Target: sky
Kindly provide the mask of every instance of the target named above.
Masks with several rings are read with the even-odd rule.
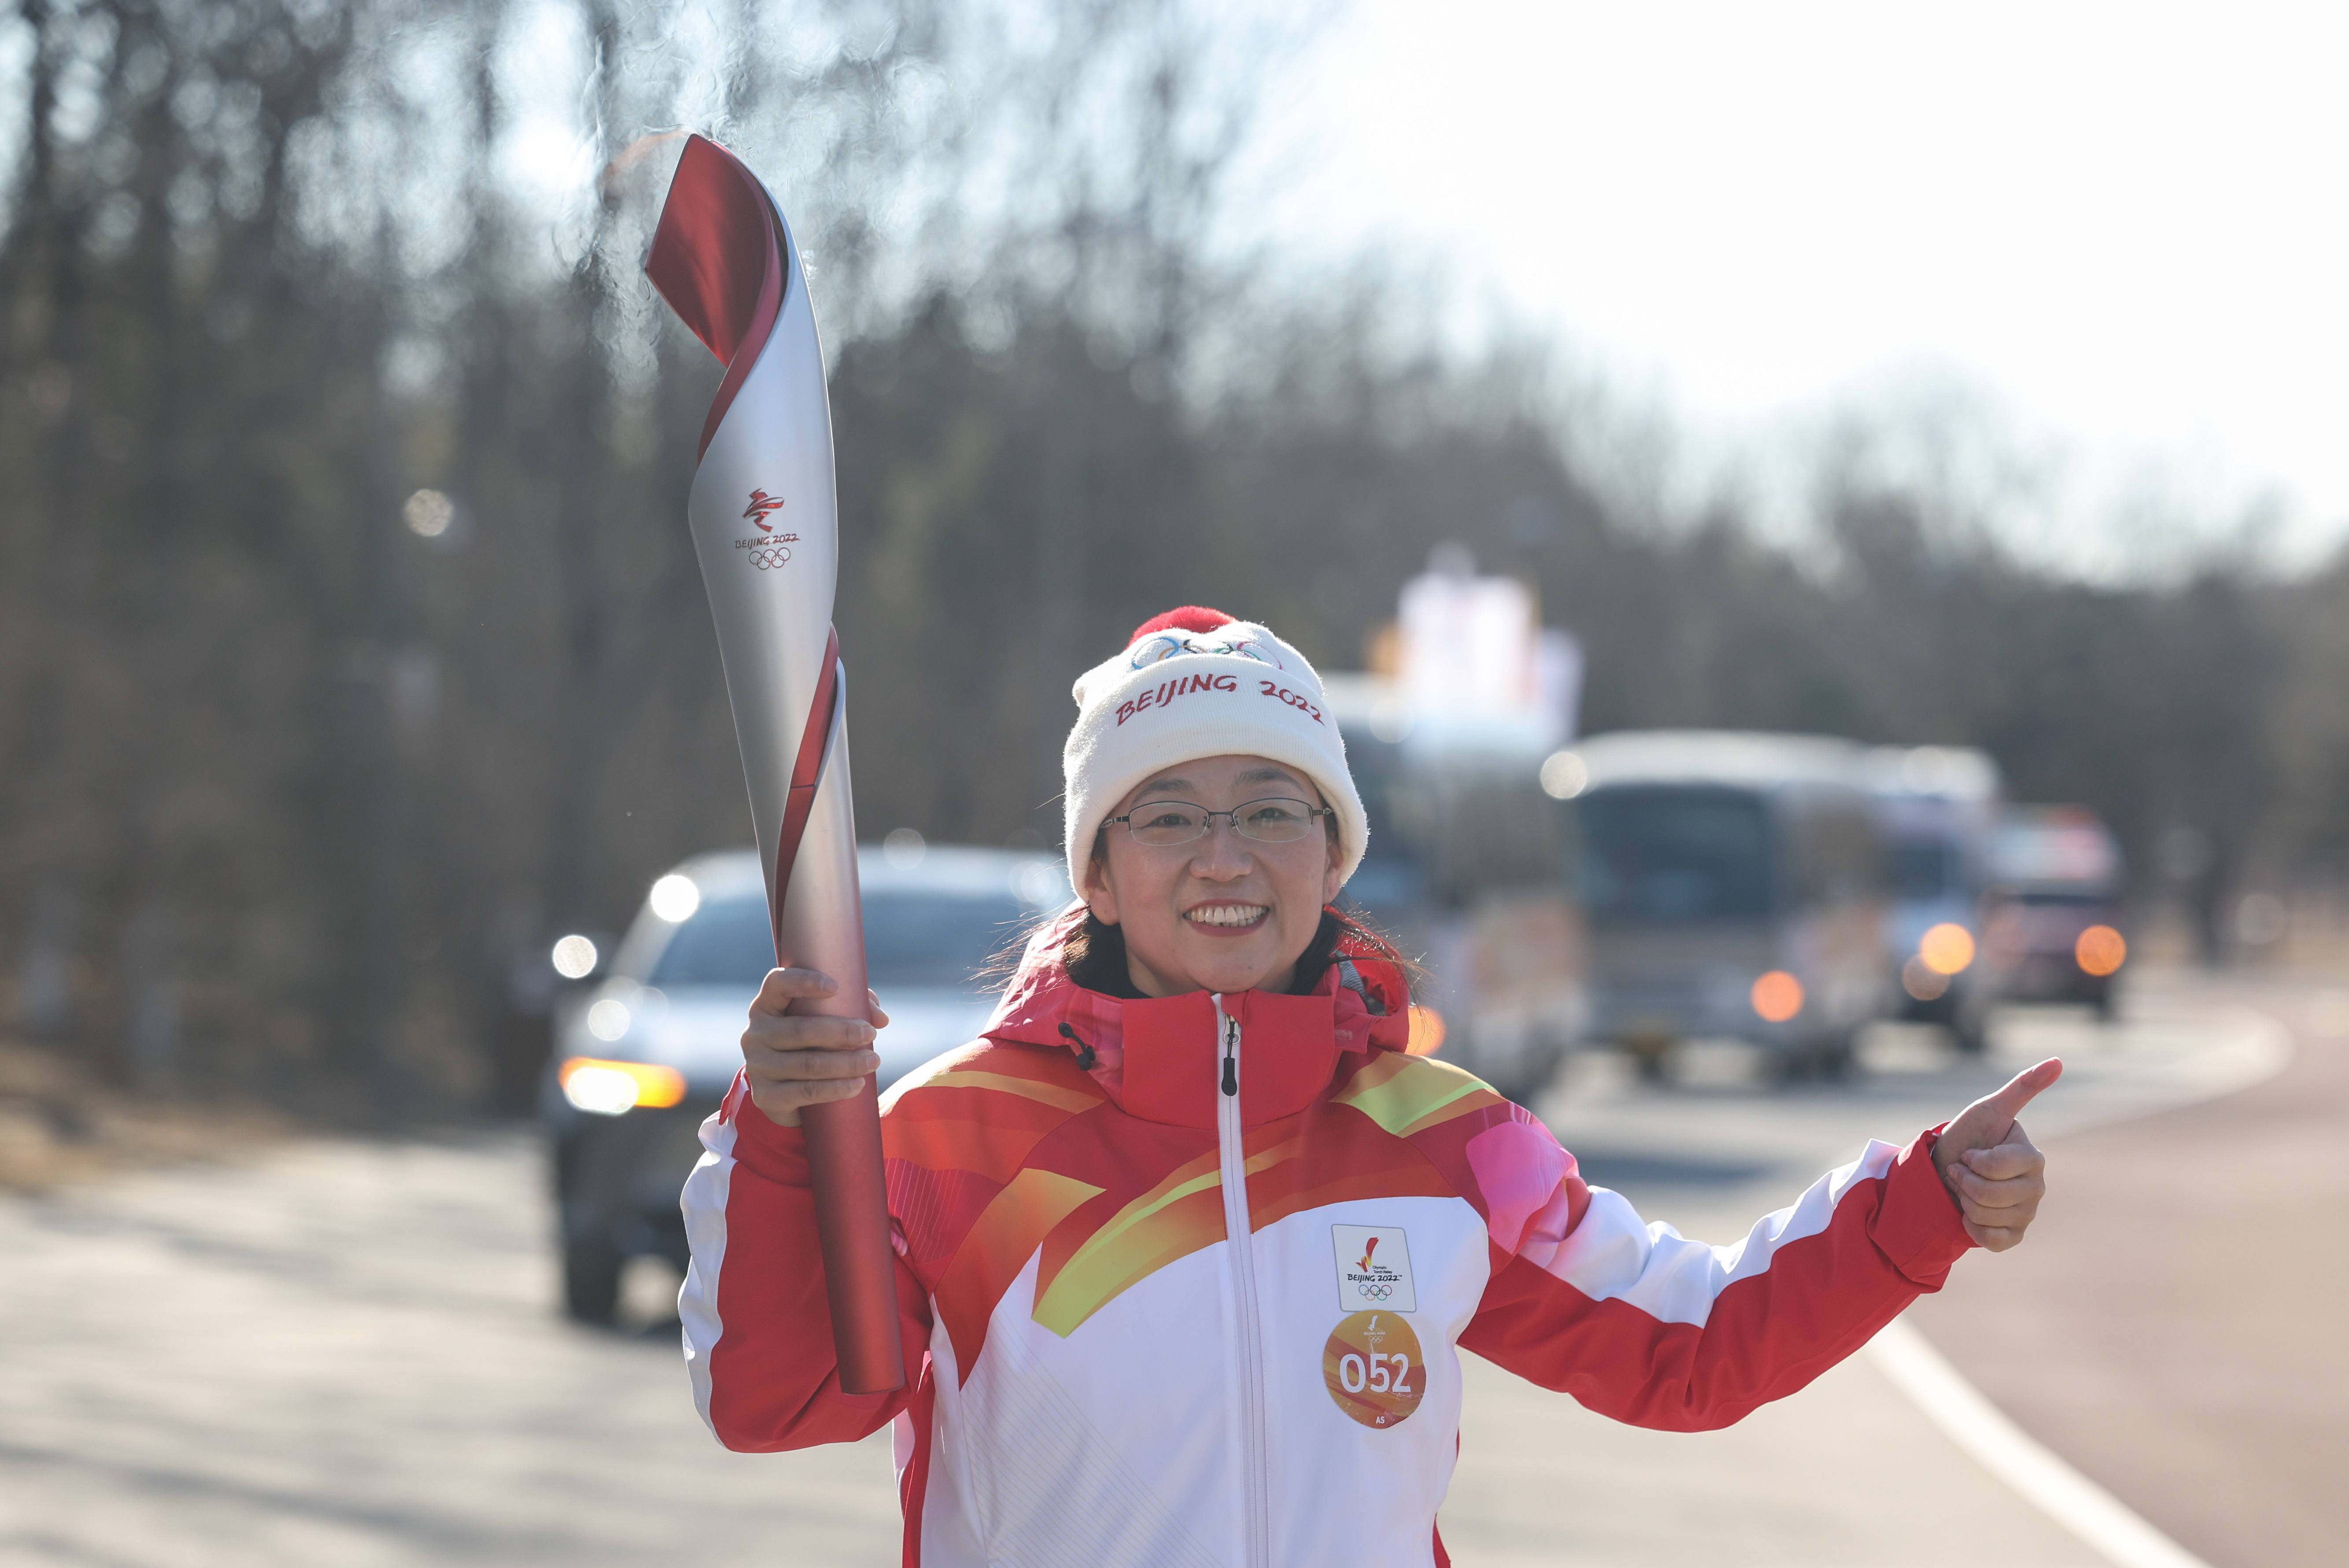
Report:
[[[1262,208],[1269,238],[1334,260],[1373,245],[1442,276],[1461,333],[1503,318],[1547,332],[1624,398],[1664,408],[1708,461],[1747,469],[1813,438],[1839,414],[1956,399],[2041,461],[2029,549],[2092,573],[2124,573],[2178,538],[2235,536],[2260,512],[2278,560],[2304,562],[2349,537],[2349,7],[2317,5],[1742,4],[1353,0],[1280,75],[1249,160],[1250,177],[1282,192]]]

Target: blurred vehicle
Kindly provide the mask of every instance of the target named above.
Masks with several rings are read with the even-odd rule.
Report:
[[[2000,773],[1988,754],[1971,748],[1881,747],[1867,755],[1867,772],[1885,853],[1887,904],[1885,929],[1889,965],[1895,975],[1899,1016],[1949,1026],[1961,1050],[1982,1049],[1988,997],[1980,958],[1982,899],[1989,876],[1993,836],[2000,820]]]
[[[593,952],[557,944],[557,970],[595,978],[566,1001],[556,1020],[556,1050],[540,1088],[563,1247],[564,1308],[589,1323],[612,1319],[625,1261],[637,1255],[664,1256],[682,1270],[688,1254],[678,1201],[684,1180],[701,1153],[697,1133],[740,1068],[748,1006],[773,959],[761,864],[751,850],[709,853],[684,862],[657,882],[608,966],[589,969]],[[1039,915],[1062,907],[1071,895],[1061,860],[1039,854],[924,844],[911,841],[859,849],[869,978],[891,1020],[877,1042],[882,1088],[940,1054],[975,1039],[991,1012],[993,991],[978,975]]]
[[[2108,1020],[2114,1014],[2114,980],[2127,959],[2127,942],[2119,928],[2118,905],[2123,862],[2116,839],[2095,813],[2078,806],[2020,806],[2003,812],[1992,846],[1991,882],[1982,907],[1987,988],[2001,1000],[2085,1003]]]
[[[1346,742],[1348,761],[1371,823],[1367,852],[1342,897],[1430,970],[1419,998],[1430,1016],[1418,1026],[1441,1029],[1441,1054],[1510,1098],[1524,1100],[1547,1083],[1585,1025],[1581,919],[1564,889],[1563,838],[1556,804],[1539,784],[1540,765],[1555,749],[1555,728],[1508,716],[1410,716],[1392,683],[1376,677],[1333,673],[1324,677],[1326,698]]]
[[[1648,1075],[1661,1078],[1674,1044],[1693,1037],[1735,1037],[1765,1048],[1779,1074],[1844,1071],[1852,1060],[1857,1030],[1891,1007],[1884,965],[1881,856],[1860,747],[1837,738],[1723,731],[1651,731],[1607,734],[1582,741],[1555,770],[1572,806],[1577,835],[1577,886],[1588,923],[1591,1035],[1631,1050]]]

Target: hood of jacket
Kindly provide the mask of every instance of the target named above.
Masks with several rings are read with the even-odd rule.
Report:
[[[1226,995],[1200,991],[1157,998],[1124,999],[1083,987],[1071,979],[1060,954],[1086,913],[1079,903],[1036,933],[983,1036],[992,1041],[1067,1050],[1125,1113],[1148,1120],[1198,1129],[1214,1127],[1226,1018],[1238,1026],[1241,1122],[1250,1127],[1304,1110],[1340,1076],[1346,1056],[1405,1050],[1410,1034],[1408,989],[1399,966],[1349,939],[1311,992],[1294,995],[1254,990]]]

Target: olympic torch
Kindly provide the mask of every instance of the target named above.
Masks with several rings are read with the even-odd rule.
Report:
[[[865,1016],[866,975],[845,722],[845,676],[832,623],[838,555],[833,455],[823,365],[803,270],[777,202],[741,160],[698,135],[687,140],[645,267],[650,282],[691,330],[728,366],[703,428],[687,514],[716,625],[764,872],[777,965],[821,969],[839,984],[830,1001],[793,1005],[801,1013]],[[902,1386],[903,1374],[874,1078],[854,1099],[805,1108],[801,1113],[843,1390],[876,1393]]]

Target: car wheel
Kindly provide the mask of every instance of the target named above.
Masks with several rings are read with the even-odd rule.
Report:
[[[1641,1034],[1622,1041],[1623,1047],[1632,1059],[1639,1080],[1646,1084],[1662,1086],[1671,1081],[1671,1057],[1674,1042],[1668,1036]]]
[[[1566,1046],[1545,1043],[1530,1051],[1530,1065],[1521,1065],[1516,1071],[1486,1079],[1487,1086],[1512,1102],[1528,1108],[1555,1083],[1568,1052]]]
[[[602,1237],[592,1237],[567,1241],[564,1248],[564,1303],[566,1315],[577,1322],[607,1326],[616,1320],[624,1259],[616,1247]]]

